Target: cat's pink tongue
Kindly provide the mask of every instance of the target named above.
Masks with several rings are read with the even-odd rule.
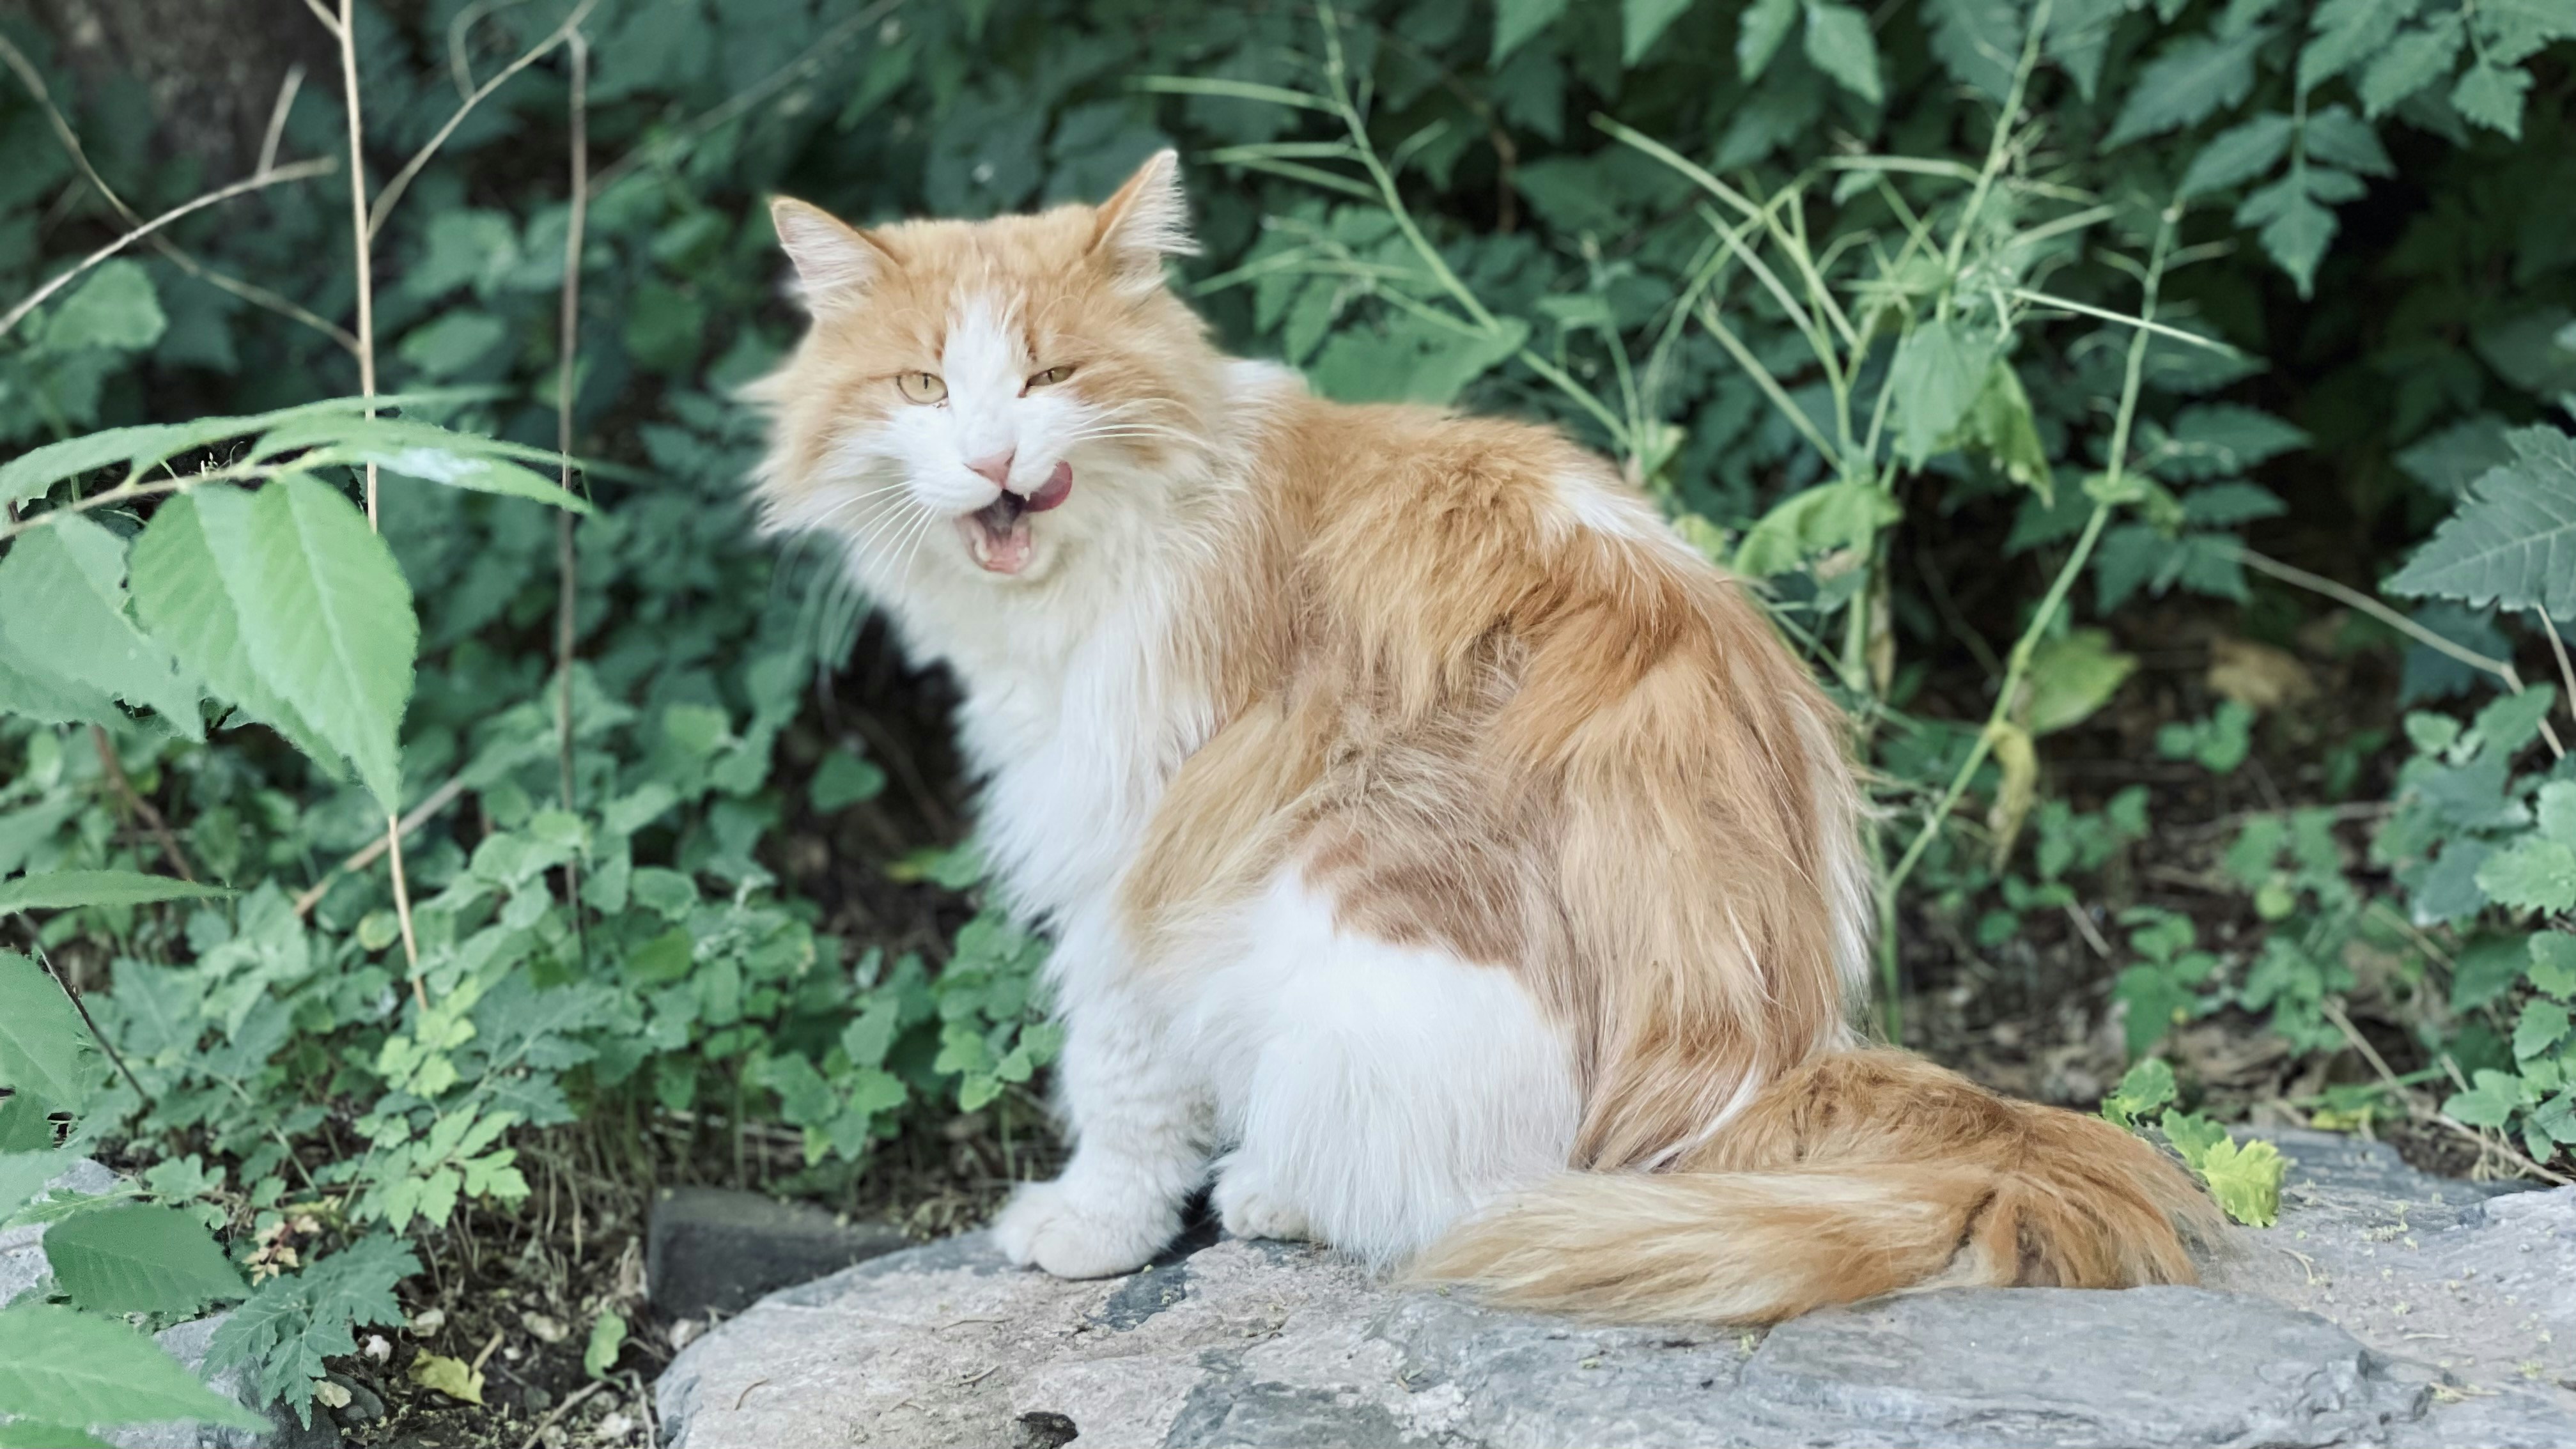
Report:
[[[1041,489],[1027,499],[1025,506],[1029,512],[1044,512],[1059,506],[1069,498],[1073,485],[1073,474],[1069,461],[1059,461]]]

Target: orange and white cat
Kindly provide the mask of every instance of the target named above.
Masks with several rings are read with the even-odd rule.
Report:
[[[1057,937],[1049,969],[1068,1035],[1057,1077],[1075,1149],[1059,1179],[1022,1188],[993,1228],[1010,1259],[1074,1278],[1130,1272],[1165,1248],[1201,1187],[1236,1235],[1313,1239],[1512,1302],[1602,1316],[1753,1321],[1930,1283],[2113,1285],[2192,1280],[2182,1236],[2212,1221],[2192,1182],[2146,1145],[2099,1120],[1999,1098],[1914,1057],[1860,1047],[1848,1023],[1862,991],[1871,913],[1856,788],[1838,717],[1739,586],[1682,544],[1611,468],[1546,428],[1412,407],[1331,404],[1277,366],[1223,357],[1164,279],[1165,258],[1191,249],[1174,158],[1164,153],[1103,204],[979,222],[919,221],[862,231],[790,199],[773,210],[813,325],[792,358],[754,391],[774,423],[756,492],[766,527],[838,534],[860,586],[892,614],[910,651],[955,672],[963,747],[982,780],[980,836],[1008,900]]]

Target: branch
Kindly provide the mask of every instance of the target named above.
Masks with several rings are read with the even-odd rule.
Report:
[[[381,189],[364,219],[365,237],[370,242],[380,232],[392,210],[417,174],[426,166],[465,118],[500,86],[568,39],[599,0],[581,0],[572,13],[551,33],[473,91],[441,127]]]

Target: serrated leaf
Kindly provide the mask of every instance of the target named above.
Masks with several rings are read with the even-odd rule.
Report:
[[[2273,113],[2259,116],[2218,134],[2195,156],[2181,183],[2181,191],[2186,197],[2235,186],[2267,172],[2285,153],[2295,125],[2289,116]]]
[[[21,536],[0,563],[0,626],[15,657],[45,672],[155,710],[170,725],[192,739],[203,739],[194,680],[181,673],[168,650],[145,635],[125,614],[126,544],[87,516],[74,513]]]
[[[231,894],[226,889],[125,870],[103,869],[48,872],[0,883],[0,914],[26,909],[50,909],[147,904],[171,900],[210,898]]]
[[[2031,656],[2028,691],[2022,709],[2023,723],[2032,736],[2041,736],[2079,724],[2103,707],[2138,666],[2137,656],[2114,649],[2108,630],[2085,628],[2042,641]]]
[[[103,1313],[189,1314],[210,1302],[230,1302],[247,1294],[239,1276],[199,1222],[174,1207],[132,1204],[80,1213],[48,1229],[43,1243],[57,1281],[78,1308]]]
[[[262,586],[247,594],[234,590],[246,652],[260,679],[355,765],[360,777],[388,813],[398,810],[401,780],[396,737],[410,692],[418,632],[409,589],[385,544],[344,496],[307,475],[278,479],[254,496],[252,550],[244,564]]]
[[[2164,1107],[2175,1099],[2177,1087],[2170,1065],[2161,1058],[2145,1058],[2129,1069],[2116,1089],[2102,1104],[2102,1116],[2124,1127],[2132,1127],[2148,1113]]]
[[[2364,71],[2358,88],[2367,117],[2375,119],[2438,79],[2448,75],[2462,45],[2465,33],[2457,14],[2436,16],[2427,26],[2407,30],[2378,51]]]
[[[9,1087],[52,1109],[77,1112],[85,1105],[94,1074],[90,1039],[71,1002],[43,969],[25,956],[0,950],[0,1086]]]
[[[2266,252],[2291,276],[2302,299],[2312,296],[2315,270],[2339,227],[2334,214],[2311,196],[2311,172],[2300,166],[2281,180],[2250,195],[2234,215],[2240,225],[2258,225]]]
[[[1527,41],[1556,22],[1567,8],[1568,0],[1498,0],[1489,64],[1498,65]]]
[[[2547,1000],[2532,1000],[2525,1004],[2519,1016],[2513,1038],[2512,1048],[2516,1059],[2526,1061],[2540,1056],[2566,1037],[2570,1026],[2569,1012],[2563,1004]]]
[[[2528,71],[2494,64],[2483,56],[2462,75],[2450,95],[2451,105],[2466,119],[2517,140],[2521,138],[2524,97],[2534,84]]]
[[[2526,1104],[2527,1096],[2521,1080],[2513,1074],[2487,1069],[2481,1069],[2474,1073],[2474,1085],[2469,1089],[2455,1093],[2445,1100],[2441,1109],[2444,1114],[2470,1126],[2495,1129],[2504,1127],[2513,1112]]]
[[[2551,839],[2527,838],[2489,857],[2477,870],[2476,882],[2492,901],[2511,908],[2548,911],[2576,910],[2576,850]]]
[[[2335,104],[2310,113],[2305,124],[2304,141],[2309,158],[2368,176],[2389,176],[2396,170],[2373,127],[2342,104]]]
[[[2024,18],[2019,0],[1931,0],[1926,8],[1933,52],[1953,78],[1999,102],[2008,96],[2023,44]]]
[[[1816,67],[1846,89],[1873,103],[1883,99],[1879,54],[1867,15],[1855,6],[1832,0],[1805,0],[1804,54]]]
[[[1866,481],[1844,481],[1805,490],[1777,504],[1745,536],[1733,560],[1733,570],[1749,578],[1765,578],[1794,568],[1814,554],[1865,543],[1874,538],[1878,530],[1902,517],[1902,508],[1883,490]]]
[[[1739,72],[1747,80],[1758,78],[1768,67],[1799,18],[1799,0],[1755,0],[1740,17],[1736,50]]]
[[[410,1381],[424,1388],[435,1390],[461,1402],[482,1405],[485,1376],[462,1360],[424,1352],[415,1358],[406,1375]]]
[[[2038,434],[2031,402],[2012,364],[1999,357],[1990,365],[1984,384],[1958,430],[1959,442],[1980,447],[1995,467],[2019,485],[2035,490],[2043,500],[2053,496],[2053,481],[2045,448]]]
[[[152,635],[222,698],[237,705],[247,717],[273,727],[335,775],[340,757],[293,705],[269,686],[254,667],[244,634],[244,596],[258,594],[264,581],[251,571],[257,522],[252,495],[227,485],[209,484],[164,502],[132,549],[135,610]]]
[[[2491,471],[2472,485],[2459,509],[2385,586],[2394,593],[2462,599],[2481,608],[2491,601],[2508,610],[2544,608],[2557,617],[2576,615],[2576,440],[2545,426],[2518,429],[2505,435],[2516,461]]]
[[[1622,58],[1625,65],[1634,67],[1674,20],[1690,8],[1692,0],[1622,0]]]
[[[2232,1219],[2251,1226],[2272,1227],[2277,1221],[2280,1191],[2287,1165],[2272,1142],[2259,1139],[2238,1141],[2223,1139],[2210,1145],[2194,1166],[2217,1201]]]
[[[151,1340],[112,1320],[45,1303],[23,1303],[0,1311],[0,1403],[11,1413],[38,1420],[89,1426],[117,1425],[180,1420],[245,1429],[266,1429],[268,1421],[213,1391]]]
[[[117,257],[100,265],[51,311],[38,337],[40,347],[60,353],[93,346],[131,352],[152,347],[166,329],[167,321],[148,273],[137,261]]]
[[[2530,942],[2529,979],[2535,988],[2563,1000],[2576,998],[2576,933],[2562,932],[2537,933]]]
[[[628,1333],[628,1326],[623,1317],[612,1309],[602,1311],[594,1323],[586,1344],[582,1362],[585,1373],[594,1379],[609,1380]]]
[[[2424,0],[2324,0],[2312,18],[2312,36],[2300,53],[2297,85],[2303,93],[2345,71],[2379,51],[2396,33],[2399,26],[2420,9]]]
[[[2189,36],[2168,44],[2140,74],[2104,146],[2112,149],[2138,139],[2189,126],[2242,101],[2253,86],[2255,53],[2271,31],[2258,26],[2228,37]]]

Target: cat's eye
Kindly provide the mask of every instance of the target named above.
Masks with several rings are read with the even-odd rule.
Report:
[[[946,401],[947,390],[942,377],[925,371],[899,373],[896,378],[897,388],[906,400],[917,405],[933,405]]]
[[[1075,368],[1071,364],[1049,368],[1033,375],[1027,379],[1026,388],[1031,389],[1055,385],[1064,382],[1074,374]]]

